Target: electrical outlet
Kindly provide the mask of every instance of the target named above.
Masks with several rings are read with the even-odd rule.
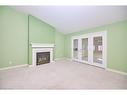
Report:
[[[9,61],[9,64],[12,64],[12,61]]]

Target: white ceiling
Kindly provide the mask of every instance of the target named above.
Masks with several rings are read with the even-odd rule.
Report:
[[[85,29],[91,28],[99,26],[106,24],[108,24],[119,21],[127,19],[127,7],[125,6],[14,6],[12,7],[16,9],[32,15],[53,26],[59,31],[65,33],[69,33],[79,31]]]

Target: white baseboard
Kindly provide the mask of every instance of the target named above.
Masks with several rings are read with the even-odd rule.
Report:
[[[108,68],[105,69],[108,71],[109,71],[117,73],[124,75],[127,75],[127,73],[125,72],[120,71]],[[67,60],[72,61],[72,59],[70,58],[64,58]]]
[[[64,57],[60,58],[53,59],[55,60],[53,61],[63,60],[67,59]]]
[[[35,66],[31,64],[29,65],[27,66],[29,67],[33,67]]]
[[[73,59],[64,57],[62,58],[58,58],[54,59],[54,61],[63,60],[73,61],[71,60]]]
[[[4,70],[17,68],[22,67],[28,66],[28,64],[22,64],[24,65],[20,65],[12,66],[8,67],[0,68],[0,70]]]
[[[125,72],[120,71],[108,68],[105,70],[117,73],[124,75],[127,75],[127,73]]]

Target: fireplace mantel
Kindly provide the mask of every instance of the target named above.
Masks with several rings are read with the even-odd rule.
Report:
[[[33,49],[34,48],[53,48],[54,46],[54,44],[48,44],[36,43],[31,43]]]

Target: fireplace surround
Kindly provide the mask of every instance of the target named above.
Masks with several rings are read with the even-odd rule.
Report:
[[[35,43],[31,43],[32,47],[32,66],[36,66],[42,64],[49,63],[53,62],[53,54],[54,44],[49,44]],[[45,57],[44,55],[45,53]]]

